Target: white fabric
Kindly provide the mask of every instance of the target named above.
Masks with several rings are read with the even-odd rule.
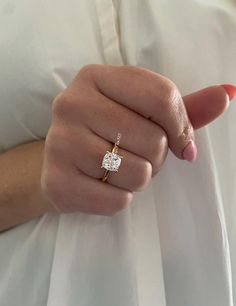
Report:
[[[112,217],[88,215],[82,213],[66,214],[50,213],[0,234],[0,306],[22,305],[27,306],[228,306],[236,306],[236,162],[235,156],[236,112],[236,100],[222,116],[211,124],[195,132],[199,155],[193,164],[177,159],[170,151],[164,166],[145,191],[136,193],[132,206]],[[3,151],[27,141],[45,137],[50,123],[52,100],[73,78],[81,67],[90,63],[128,64],[142,66],[167,76],[175,82],[183,95],[209,85],[224,83],[236,83],[236,5],[234,0],[115,0],[70,0],[31,1],[3,0],[0,4],[0,147]]]

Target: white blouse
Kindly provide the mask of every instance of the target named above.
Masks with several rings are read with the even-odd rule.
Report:
[[[236,140],[236,101],[232,101],[229,109],[214,122],[195,132],[198,149],[198,157],[194,163],[179,160],[169,151],[165,164],[144,192],[136,192],[131,206],[112,217],[80,213],[66,214],[51,212],[0,234],[0,306],[25,305],[30,306],[236,306]],[[75,76],[82,66],[92,63],[141,66],[162,74],[174,81],[183,95],[210,85],[225,83],[236,84],[236,0],[70,0],[31,1],[27,0],[1,0],[0,5],[0,150],[4,151],[25,142],[45,137],[50,125],[52,100]]]

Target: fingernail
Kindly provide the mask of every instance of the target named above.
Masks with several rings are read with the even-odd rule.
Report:
[[[197,148],[195,142],[193,140],[189,140],[191,141],[187,144],[182,153],[182,157],[186,160],[191,162],[195,160],[197,156]]]
[[[222,84],[221,86],[224,88],[227,93],[229,97],[230,102],[235,96],[236,94],[236,87],[234,85],[228,84]]]

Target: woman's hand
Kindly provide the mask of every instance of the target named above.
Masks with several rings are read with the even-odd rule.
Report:
[[[46,139],[43,168],[41,180],[42,190],[58,211],[68,213],[79,211],[92,214],[107,215],[112,215],[124,208],[131,202],[134,191],[139,191],[145,188],[153,175],[157,173],[165,160],[169,147],[177,158],[192,160],[196,159],[196,148],[194,144],[194,126],[198,128],[211,121],[224,111],[228,102],[227,94],[221,85],[210,87],[207,94],[206,89],[182,99],[180,92],[172,81],[158,74],[143,68],[128,66],[94,65],[96,64],[83,67],[66,89],[53,100],[52,122]],[[110,172],[106,183],[101,181],[104,171],[101,167],[101,163],[106,150],[111,150],[111,143],[114,143],[118,132],[122,134],[118,154],[124,156],[118,173]],[[209,113],[206,109],[206,101],[211,96],[218,97],[220,102],[215,102],[214,110],[209,107]],[[209,99],[208,106],[212,103],[213,99]],[[196,114],[204,114],[200,119]],[[191,146],[187,146],[191,139]]]

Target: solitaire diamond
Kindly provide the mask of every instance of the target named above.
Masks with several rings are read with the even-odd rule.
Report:
[[[124,157],[117,154],[117,153],[106,151],[107,153],[104,155],[102,163],[102,167],[110,171],[115,171],[117,172],[121,163],[121,158]]]

